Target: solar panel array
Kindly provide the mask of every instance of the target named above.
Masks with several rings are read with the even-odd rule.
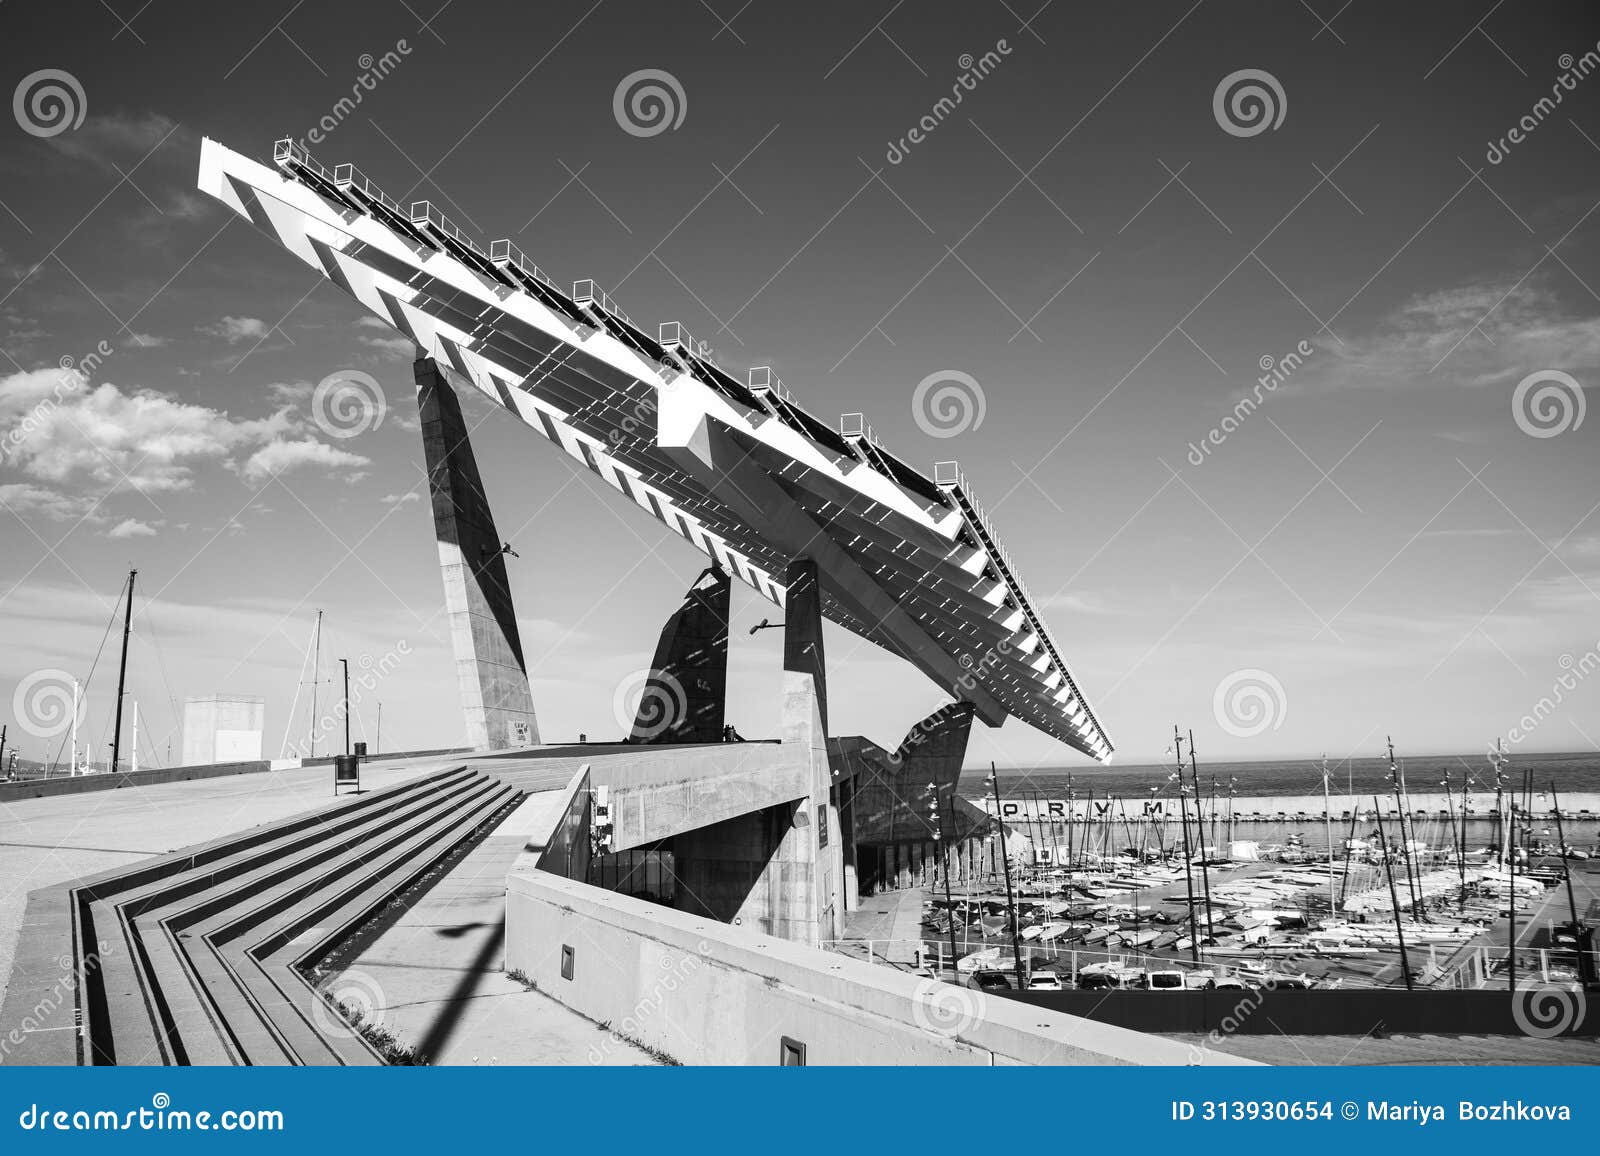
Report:
[[[824,578],[824,612],[831,621],[915,663],[958,698],[972,699],[991,725],[1013,715],[1089,755],[1107,761],[1113,750],[997,535],[954,463],[941,463],[931,478],[891,453],[860,419],[836,427],[805,410],[768,366],[732,374],[679,322],[640,326],[594,280],[579,280],[566,291],[507,238],[482,246],[427,200],[402,208],[352,165],[323,166],[294,141],[278,141],[270,169],[207,139],[203,147],[200,188],[224,201],[467,382],[537,431],[757,592],[781,606],[788,552],[675,461],[658,439],[657,415],[664,405],[693,402],[758,466],[936,645],[937,656],[906,643],[906,631],[868,615]]]

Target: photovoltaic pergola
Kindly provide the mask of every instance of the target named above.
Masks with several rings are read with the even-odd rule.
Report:
[[[651,331],[635,322],[591,279],[562,289],[507,239],[482,247],[426,200],[402,207],[349,163],[326,168],[291,140],[278,141],[270,168],[208,139],[203,144],[198,186],[249,220],[443,365],[538,432],[760,594],[781,606],[786,594],[780,578],[792,557],[811,556],[822,573],[826,617],[908,661],[994,726],[1012,715],[1098,760],[1109,760],[1113,749],[1015,568],[955,463],[940,463],[930,478],[890,452],[857,417],[836,427],[805,411],[769,368],[753,368],[742,378],[727,371],[676,321]]]

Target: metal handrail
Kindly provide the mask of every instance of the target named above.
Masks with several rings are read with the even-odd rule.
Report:
[[[675,346],[682,348],[688,355],[706,361],[712,361],[710,345],[696,340],[679,321],[661,322],[658,327],[658,344],[669,348]]]
[[[492,263],[512,265],[528,276],[554,291],[560,291],[552,279],[545,275],[508,237],[490,242],[489,257]]]
[[[472,238],[463,232],[439,209],[429,201],[412,202],[410,209],[410,221],[415,226],[430,225],[436,230],[469,250],[482,256],[483,252]]]
[[[333,182],[335,186],[344,189],[353,189],[397,214],[401,213],[400,206],[363,173],[352,164],[344,163],[336,166],[333,173]]]
[[[311,156],[306,149],[291,138],[284,138],[275,142],[273,153],[274,162],[280,165],[291,162],[310,169],[324,177],[328,177],[328,170]]]
[[[574,282],[572,294],[573,300],[580,306],[592,303],[608,314],[622,321],[632,324],[631,319],[612,301],[607,293],[592,279],[584,279]]]
[[[747,374],[747,386],[753,391],[761,390],[770,392],[779,399],[790,400],[790,394],[776,373],[768,365],[750,368]]]

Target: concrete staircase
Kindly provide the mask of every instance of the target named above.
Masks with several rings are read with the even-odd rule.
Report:
[[[27,1050],[11,1062],[73,1064],[376,1064],[384,1059],[316,988],[309,972],[349,936],[492,818],[522,797],[520,791],[478,771],[459,766],[383,791],[347,798],[325,809],[32,896],[28,921],[55,919],[32,961],[20,958],[7,993],[6,1022],[31,1004],[51,968],[73,967],[79,1031],[33,1032]]]

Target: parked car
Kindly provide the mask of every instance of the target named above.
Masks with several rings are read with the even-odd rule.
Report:
[[[1117,989],[1123,986],[1121,976],[1105,972],[1085,972],[1080,974],[1078,981],[1078,987],[1083,990],[1106,990]]]
[[[1027,991],[1058,991],[1063,990],[1063,985],[1058,975],[1052,971],[1038,971],[1029,975]]]
[[[974,973],[971,982],[971,986],[983,991],[1006,990],[1011,990],[1015,987],[1012,978],[1004,972],[993,970],[981,970]]]
[[[1151,970],[1146,972],[1146,987],[1151,990],[1164,991],[1181,991],[1186,989],[1185,973],[1180,970]]]

